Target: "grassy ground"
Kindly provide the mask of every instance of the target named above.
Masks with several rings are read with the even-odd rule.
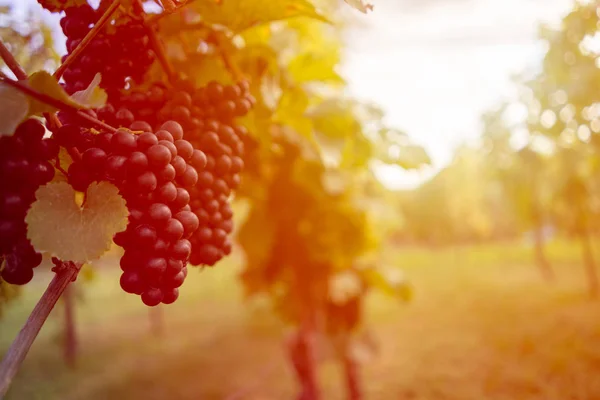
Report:
[[[530,250],[520,245],[500,245],[432,251],[423,249],[393,249],[388,252],[390,262],[405,270],[416,288],[414,302],[407,307],[377,296],[370,298],[368,318],[380,346],[379,356],[364,366],[363,373],[367,399],[545,400],[600,399],[600,302],[588,300],[577,244],[555,243],[550,248],[550,256],[558,275],[554,284],[544,283],[531,262]],[[223,399],[242,388],[250,387],[255,389],[238,399],[292,399],[296,389],[294,379],[282,352],[282,327],[265,311],[252,312],[240,302],[241,294],[235,282],[238,261],[233,259],[213,270],[190,274],[181,300],[166,309],[164,319],[166,330],[162,336],[152,335],[147,310],[136,297],[120,292],[116,273],[109,268],[99,268],[97,279],[84,285],[85,301],[78,305],[77,315],[80,340],[80,355],[77,369],[69,370],[61,359],[60,333],[62,312],[60,306],[54,311],[28,356],[8,396],[8,400],[51,399]],[[0,349],[6,348],[26,318],[50,276],[38,276],[0,322]],[[321,367],[321,378],[328,400],[343,399],[340,373],[331,361]]]

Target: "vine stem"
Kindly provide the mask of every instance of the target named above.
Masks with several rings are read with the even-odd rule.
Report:
[[[160,0],[161,3],[165,11],[169,13],[173,12],[177,7],[176,3],[172,0]]]
[[[160,63],[162,68],[166,74],[169,82],[173,83],[176,79],[176,75],[171,65],[168,60],[165,49],[153,28],[151,23],[149,23],[147,19],[142,16],[142,23],[148,35],[150,43]],[[143,8],[140,0],[135,0],[134,4],[137,8],[143,12]]]
[[[10,347],[0,365],[0,399],[5,396],[13,379],[17,373],[30,348],[54,306],[69,284],[74,281],[82,265],[68,262],[61,264],[60,268],[56,269],[55,275]]]
[[[232,46],[228,38],[223,34],[219,32],[213,32],[212,36],[217,45],[219,49],[219,53],[221,57],[226,68],[237,83],[241,81],[245,80],[245,76],[237,66],[232,60],[229,54]]]
[[[99,127],[103,128],[112,132],[116,132],[117,129],[81,111],[76,107],[72,105],[35,90],[28,86],[18,81],[6,78],[1,78],[0,82],[8,84],[28,95],[44,103],[61,110],[72,112],[78,117]]]
[[[98,21],[82,40],[76,47],[73,52],[69,54],[66,60],[57,69],[54,74],[55,79],[59,79],[67,68],[77,59],[79,58],[82,53],[109,20],[112,15],[120,6],[121,0],[114,0]]]
[[[27,79],[27,75],[26,73],[5,45],[3,40],[0,39],[0,56],[5,63],[8,67],[19,80]]]

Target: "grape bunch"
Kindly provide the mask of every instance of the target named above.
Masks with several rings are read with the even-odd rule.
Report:
[[[199,172],[207,166],[207,156],[183,138],[183,129],[176,121],[167,121],[154,133],[150,131],[148,125],[140,121],[133,123],[131,127],[146,131],[137,135],[126,129],[92,135],[88,130],[77,125],[64,125],[53,134],[62,146],[76,149],[81,155],[81,159],[72,163],[68,170],[68,180],[72,187],[79,191],[85,191],[92,182],[104,180],[112,183],[118,187],[127,204],[130,214],[127,229],[115,236],[114,242],[125,250],[120,263],[122,269],[121,286],[127,292],[141,295],[143,302],[151,307],[160,303],[170,304],[177,299],[179,288],[187,275],[186,266],[192,252],[190,238],[199,227],[198,217],[190,209],[190,190],[197,187]]]
[[[18,126],[13,136],[6,136],[0,137],[0,174],[2,181],[0,188],[0,255],[4,258],[5,264],[1,272],[2,277],[7,283],[23,285],[30,281],[33,276],[33,268],[37,267],[42,261],[42,255],[34,250],[26,235],[27,228],[24,220],[27,210],[35,199],[36,190],[53,179],[55,171],[53,166],[48,160],[55,159],[58,155],[59,147],[55,140],[50,138],[44,138],[45,129],[41,122],[34,119],[29,119]]]
[[[247,81],[229,85],[212,82],[203,87],[197,87],[189,80],[176,78],[175,82],[143,82],[156,55],[151,49],[148,28],[134,14],[119,14],[93,37],[81,54],[63,71],[64,87],[68,94],[87,88],[98,72],[102,74],[100,85],[108,94],[108,103],[99,109],[82,111],[116,129],[103,129],[99,132],[72,112],[59,111],[60,127],[51,127],[53,141],[68,150],[73,160],[67,171],[68,181],[74,189],[84,192],[93,181],[107,181],[113,183],[126,201],[129,212],[128,228],[114,236],[113,241],[125,250],[119,264],[123,270],[120,283],[125,292],[140,295],[144,303],[150,306],[172,303],[177,299],[180,287],[187,275],[187,264],[212,266],[232,251],[233,212],[230,202],[233,191],[238,188],[244,163],[244,145],[249,137],[245,128],[236,123],[236,118],[245,116],[256,103]],[[59,22],[67,40],[68,58],[102,16],[102,4],[97,11],[83,1],[81,5],[58,7],[66,12]],[[53,2],[40,0],[44,7]]]
[[[210,120],[204,123],[199,135],[189,138],[192,144],[207,154],[207,164],[205,170],[200,173],[198,185],[191,190],[192,200],[190,204],[191,208],[199,218],[200,226],[191,239],[193,246],[191,265],[213,265],[222,258],[230,253],[232,245],[228,235],[233,231],[233,213],[229,200],[231,193],[240,185],[240,174],[244,166],[242,157],[244,149],[241,137],[248,134],[244,128],[240,126],[232,127],[214,120]]]
[[[93,38],[86,49],[84,54],[75,60],[64,72],[65,90],[70,94],[86,88],[99,71],[102,75],[101,85],[109,94],[116,93],[123,88],[128,78],[139,83],[156,57],[150,47],[146,29],[142,22],[127,15],[113,25],[107,26]],[[100,17],[100,13],[87,4],[65,9],[65,16],[61,18],[60,23],[63,32],[67,38],[66,43],[68,54],[63,57],[63,62],[76,48]]]
[[[245,80],[233,85],[223,85],[214,81],[209,82],[205,87],[197,88],[190,82],[186,80],[181,80],[175,84],[174,90],[169,90],[165,84],[159,82],[153,84],[147,89],[139,89],[135,88],[125,93],[109,97],[109,104],[98,111],[98,118],[109,124],[114,123],[114,117],[118,114],[125,114],[132,115],[134,119],[147,121],[152,127],[157,127],[164,121],[172,119],[177,121],[191,134],[201,128],[204,121],[214,119],[230,124],[235,118],[245,116],[254,105],[256,101],[249,91],[249,85]]]
[[[176,120],[185,128],[185,137],[194,147],[203,151],[207,157],[207,164],[205,169],[199,173],[198,184],[189,190],[191,198],[190,207],[198,218],[200,226],[190,239],[192,246],[190,264],[211,266],[230,253],[233,247],[229,236],[233,229],[233,212],[229,202],[232,191],[238,188],[240,181],[240,174],[244,166],[244,142],[249,136],[247,130],[234,122],[236,117],[244,116],[254,104],[255,100],[250,94],[247,82],[242,82],[235,85],[222,85],[212,81],[205,87],[196,89],[189,82],[183,81],[178,84],[178,90],[170,91],[162,84],[154,84],[146,92],[135,90],[97,111],[98,118],[109,124],[129,123],[135,119],[150,121],[149,125],[156,126],[167,117]]]

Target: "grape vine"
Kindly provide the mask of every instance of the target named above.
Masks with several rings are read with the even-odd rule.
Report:
[[[313,373],[301,374],[312,363],[305,334],[317,333],[344,341],[344,362],[348,362],[352,334],[361,327],[361,310],[364,296],[372,286],[397,294],[399,289],[363,258],[378,249],[368,212],[358,204],[365,178],[357,172],[377,157],[409,168],[427,161],[390,160],[382,156],[393,141],[386,127],[365,121],[357,104],[340,96],[334,89],[344,82],[334,69],[339,62],[339,32],[328,38],[325,14],[308,2],[300,8],[287,1],[266,6],[250,0],[241,18],[228,4],[162,1],[163,13],[152,17],[144,12],[142,1],[101,1],[97,9],[82,0],[37,0],[49,12],[61,13],[60,26],[65,37],[67,52],[54,75],[39,71],[27,76],[3,44],[0,54],[18,80],[1,76],[0,89],[12,105],[4,110],[0,151],[0,171],[9,184],[0,190],[0,250],[3,261],[1,276],[5,282],[22,286],[31,280],[44,252],[54,257],[56,277],[41,300],[37,313],[18,337],[0,369],[0,396],[4,393],[51,307],[84,263],[99,258],[113,244],[122,248],[120,285],[125,292],[138,295],[146,306],[175,303],[191,266],[212,267],[233,251],[235,229],[232,202],[234,196],[251,202],[251,213],[239,232],[239,242],[247,258],[242,279],[248,293],[269,293],[280,316],[301,329],[291,353],[305,393],[318,394]],[[342,190],[333,189],[324,182],[344,169],[347,173],[338,176]],[[335,166],[326,165],[324,152],[333,151],[342,161]],[[271,43],[273,22],[277,20],[283,40]],[[334,16],[338,5],[328,0],[323,7]],[[367,3],[353,2],[363,12],[371,8]],[[295,57],[278,57],[289,47]],[[366,132],[368,126],[377,126],[377,132]],[[300,24],[294,17],[311,17]]]

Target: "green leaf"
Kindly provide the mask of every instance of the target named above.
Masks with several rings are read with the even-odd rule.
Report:
[[[81,109],[88,108],[73,100],[63,89],[52,75],[45,71],[38,71],[29,76],[27,80],[27,85],[38,92],[45,94],[55,99],[59,100],[76,108]],[[33,98],[29,97],[29,116],[36,115],[40,115],[45,112],[54,112],[59,110],[54,107]]]
[[[106,104],[107,100],[107,94],[99,85],[101,81],[101,73],[96,73],[95,77],[86,89],[76,92],[72,95],[72,99],[78,103],[86,106],[92,108],[101,108]]]
[[[29,102],[27,96],[17,89],[2,82],[0,82],[0,136],[12,136],[20,123],[26,119],[29,109]]]
[[[310,1],[306,0],[280,0],[276,1],[266,0],[224,0],[219,2],[211,1],[199,1],[192,3],[192,7],[201,15],[206,23],[222,25],[228,28],[236,34],[248,28],[271,22],[300,16],[304,16],[326,22],[330,22],[325,16],[321,15]]]
[[[86,262],[97,258],[110,249],[113,236],[126,228],[128,213],[125,201],[119,194],[115,186],[106,182],[92,183],[87,191],[84,204],[80,207],[76,201],[76,193],[67,182],[56,182],[40,187],[36,192],[36,200],[32,205],[28,212],[25,220],[28,226],[28,237],[37,251],[49,253],[62,259],[77,262]]]

